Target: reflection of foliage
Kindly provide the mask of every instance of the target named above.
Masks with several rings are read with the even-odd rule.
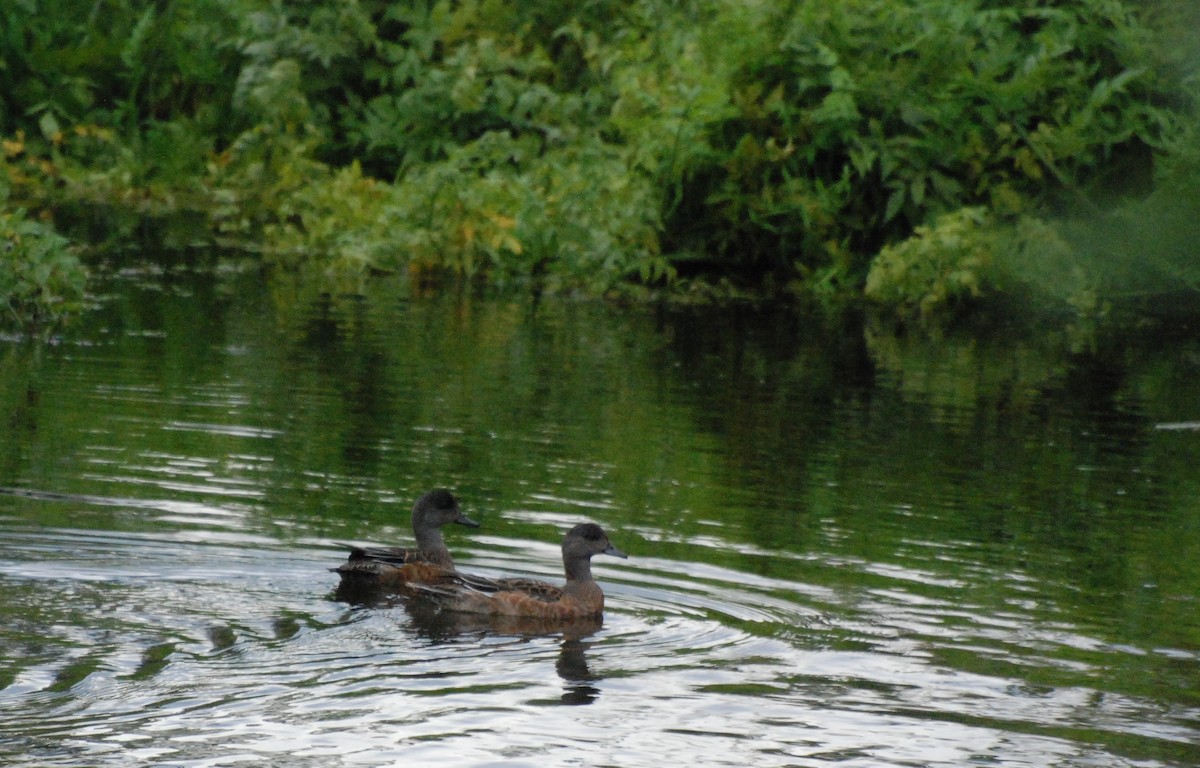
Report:
[[[306,295],[279,296],[282,311],[265,311],[256,273],[164,274],[151,268],[131,286],[103,286],[107,299],[90,334],[106,328],[102,358],[143,362],[99,369],[107,387],[158,393],[153,397],[113,397],[104,408],[77,408],[78,377],[46,374],[26,387],[21,363],[9,357],[0,399],[5,414],[33,407],[38,454],[61,459],[22,464],[22,477],[34,487],[94,494],[98,476],[72,465],[96,459],[89,451],[47,451],[83,435],[106,435],[104,465],[123,477],[122,494],[161,497],[155,462],[208,457],[210,471],[265,494],[222,501],[254,530],[301,543],[350,537],[407,540],[406,506],[435,477],[486,513],[490,536],[552,542],[563,516],[592,516],[624,534],[631,547],[676,561],[720,565],[745,574],[867,594],[889,583],[889,575],[864,563],[909,569],[916,577],[905,589],[1002,609],[1014,583],[993,577],[998,570],[1017,578],[1054,571],[1046,593],[1057,623],[1128,611],[1132,634],[1152,647],[1194,639],[1196,603],[1153,596],[1193,594],[1198,573],[1196,435],[1148,431],[1153,421],[1192,418],[1198,391],[1195,364],[1156,345],[1063,363],[1051,344],[868,335],[865,351],[857,328],[836,328],[812,318],[746,308],[632,311],[596,302],[551,302],[530,313],[529,302],[492,302],[463,297],[414,302],[396,282],[369,282],[365,299],[329,305],[328,319],[316,320]],[[198,406],[215,429],[155,429],[160,420],[189,420]],[[212,490],[181,484],[171,498],[212,503]],[[131,512],[118,524],[137,527],[179,524]],[[40,407],[22,405],[29,390],[43,390]],[[1161,558],[1170,543],[1188,557]]]
[[[1036,340],[1014,343],[1011,339],[939,338],[935,341],[916,335],[898,336],[885,327],[868,324],[865,336],[873,361],[905,398],[928,405],[936,419],[965,428],[970,427],[970,416],[976,409],[1004,407],[1016,412],[1028,410],[1036,403],[1044,387],[1063,374],[1063,364],[1054,340],[1040,337]]]

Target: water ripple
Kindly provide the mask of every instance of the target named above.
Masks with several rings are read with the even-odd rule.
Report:
[[[0,630],[14,672],[0,679],[0,755],[21,755],[47,765],[120,765],[134,759],[169,765],[225,765],[287,756],[289,765],[390,765],[424,759],[469,766],[501,759],[512,765],[591,763],[599,752],[621,766],[656,766],[675,753],[703,765],[929,765],[995,764],[1185,765],[1196,754],[1198,711],[1184,704],[1169,707],[1105,687],[1104,671],[1130,653],[1063,623],[1033,621],[1019,606],[1003,614],[937,596],[947,586],[899,569],[829,561],[826,568],[856,567],[872,581],[870,588],[836,588],[655,556],[596,566],[610,606],[603,624],[570,631],[460,617],[399,602],[389,607],[353,607],[328,599],[337,579],[326,571],[343,553],[318,537],[298,549],[249,533],[202,541],[191,531],[123,533],[59,529],[9,531],[0,548],[0,577],[9,610],[39,618]],[[492,573],[532,572],[556,579],[556,546],[479,536],[461,559],[472,568]]]

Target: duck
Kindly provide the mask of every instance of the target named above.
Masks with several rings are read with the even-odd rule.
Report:
[[[437,488],[422,495],[413,506],[412,525],[416,541],[415,548],[391,547],[367,547],[351,546],[347,561],[333,569],[341,578],[340,590],[352,590],[402,588],[419,583],[435,584],[451,581],[456,574],[454,563],[443,537],[442,526],[452,523],[474,528],[480,524],[466,516],[452,493],[444,488]]]
[[[562,621],[600,618],[604,612],[604,593],[592,575],[591,560],[594,555],[603,554],[623,558],[628,556],[611,543],[604,530],[595,523],[580,523],[566,532],[562,545],[562,556],[566,579],[565,585],[557,586],[540,580],[524,578],[491,579],[464,574],[457,574],[440,584],[424,584],[417,586],[419,591],[433,598],[443,609],[465,613]]]

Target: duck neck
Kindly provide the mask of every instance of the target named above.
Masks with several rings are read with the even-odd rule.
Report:
[[[416,535],[417,548],[432,562],[441,563],[450,561],[450,556],[441,531],[438,527],[430,530],[423,530]]]
[[[563,561],[565,573],[568,583],[581,583],[594,581],[591,570],[591,558],[586,556],[582,557],[577,556],[573,557],[564,555]]]
[[[446,549],[443,536],[440,528],[432,528],[423,530],[416,531],[416,542],[419,549],[427,551],[442,549]]]

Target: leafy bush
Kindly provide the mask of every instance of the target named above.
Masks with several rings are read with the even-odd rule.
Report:
[[[934,314],[975,294],[1022,284],[1014,269],[1077,275],[1080,249],[1054,246],[1058,231],[1037,217],[1119,199],[1132,178],[1140,195],[1154,185],[1152,163],[1176,176],[1198,177],[1185,137],[1195,114],[1195,65],[1158,57],[1136,12],[1196,14],[1181,0],[868,0],[725,3],[712,0],[602,0],[581,4],[555,2],[316,0],[296,4],[254,0],[167,0],[147,6],[122,0],[23,0],[0,7],[0,131],[23,147],[13,171],[13,194],[36,202],[97,197],[135,209],[192,205],[209,212],[215,230],[291,273],[317,275],[334,291],[356,291],[373,274],[460,275],[498,285],[602,293],[631,284],[675,286],[696,274],[736,289],[774,285],[847,297],[863,289],[907,312]],[[1061,281],[1070,297],[1105,285],[1087,274]]]
[[[1147,38],[1128,5],[1114,0],[1003,3],[986,0],[850,0],[838,4],[812,0],[764,8],[750,55],[731,78],[731,95],[738,114],[710,125],[709,141],[718,151],[687,169],[687,196],[668,226],[677,232],[687,227],[716,242],[725,261],[816,282],[833,278],[854,284],[866,273],[871,255],[942,213],[982,204],[1001,216],[1029,212],[1063,198],[1086,194],[1086,185],[1118,154],[1161,145],[1174,129],[1166,88],[1148,67]]]
[[[938,217],[932,225],[918,226],[911,238],[885,246],[873,261],[865,283],[865,297],[888,308],[901,318],[942,319],[986,296],[994,298],[1003,295],[1022,298],[1027,309],[1072,314],[1081,319],[1089,319],[1100,309],[1095,282],[1082,268],[1080,257],[1059,228],[1033,216],[1022,216],[1013,221],[999,222],[982,207],[968,207]]]
[[[865,295],[872,300],[900,308],[903,313],[927,317],[964,299],[981,296],[985,272],[992,265],[998,237],[983,208],[973,207],[940,216],[932,226],[918,226],[912,238],[884,247],[874,261],[866,280]]]
[[[68,241],[45,224],[28,218],[24,210],[0,211],[0,301],[5,323],[31,331],[51,329],[67,319],[82,304],[86,273],[80,261],[68,247]]]
[[[253,188],[264,229],[266,250],[279,262],[319,260],[329,278],[345,269],[339,290],[371,273],[396,272],[422,277],[448,273],[504,285],[523,284],[541,289],[603,292],[626,278],[652,282],[668,279],[673,271],[659,249],[661,198],[648,176],[630,172],[630,148],[605,137],[608,98],[603,87],[580,92],[556,87],[587,69],[581,53],[569,78],[531,35],[529,24],[545,28],[548,17],[579,23],[556,5],[531,6],[509,13],[488,5],[434,3],[425,7],[390,7],[377,19],[376,56],[362,71],[377,95],[351,94],[339,128],[363,159],[342,172],[329,172],[305,163],[317,150],[295,126],[312,126],[313,116],[298,114],[285,121],[266,119],[241,137],[222,155],[221,186],[228,190],[226,211],[246,219],[247,205],[240,191]],[[256,92],[281,94],[263,101],[288,106],[308,103],[297,66],[286,86]],[[269,69],[256,65],[262,84],[285,82],[276,74],[286,59]],[[385,185],[364,174],[371,171],[395,181]]]

